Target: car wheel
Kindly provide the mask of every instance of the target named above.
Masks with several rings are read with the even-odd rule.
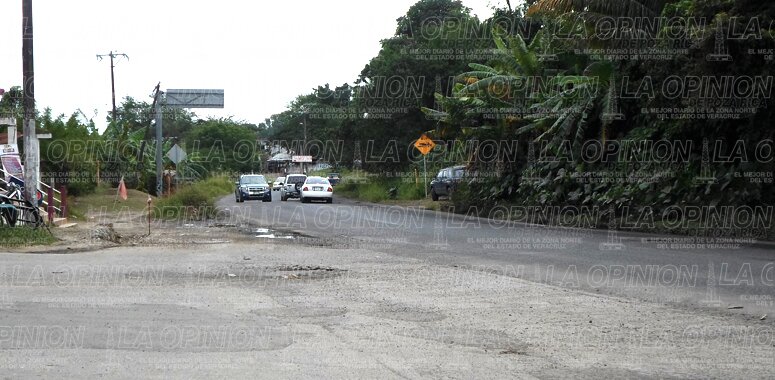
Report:
[[[303,197],[300,198],[301,203],[308,203],[308,199],[307,199]]]
[[[329,204],[333,203],[333,199],[332,198],[328,198],[326,202]]]
[[[436,193],[434,189],[432,189],[431,192],[431,197],[433,201],[438,201],[439,197]]]
[[[238,194],[236,196],[236,202],[238,203],[242,203],[243,201],[242,197]]]
[[[281,196],[281,201],[285,202],[286,200],[287,202],[287,197],[283,196]]]

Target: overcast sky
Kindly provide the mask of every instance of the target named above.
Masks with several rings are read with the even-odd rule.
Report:
[[[221,110],[194,110],[198,116],[229,116],[255,123],[283,110],[297,95],[310,92],[316,85],[329,83],[333,86],[353,82],[366,63],[379,52],[381,39],[390,37],[395,31],[397,18],[403,15],[416,0],[361,1],[351,0],[248,1],[242,0],[200,1],[196,0],[143,0],[121,1],[91,0],[33,0],[36,99],[39,110],[49,106],[57,114],[70,114],[80,107],[102,130],[111,105],[109,60],[98,61],[96,55],[114,51],[128,54],[130,60],[118,59],[115,70],[117,101],[126,96],[148,101],[155,83],[161,82],[163,88],[221,88],[225,90],[225,108]],[[21,31],[21,0],[1,0],[0,5],[0,89],[22,84]],[[463,0],[481,20],[491,15],[491,4],[499,4],[499,0]]]

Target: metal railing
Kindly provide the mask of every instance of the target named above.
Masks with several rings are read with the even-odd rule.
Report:
[[[56,215],[63,216],[62,205],[61,192],[40,180],[39,182],[39,189],[45,189],[45,191],[40,190],[43,193],[42,206],[43,211],[48,211],[49,203],[48,194],[48,190],[53,190],[54,196],[52,207]],[[9,177],[23,183],[23,180],[11,174],[7,173],[4,169],[0,168],[0,184],[6,187],[10,183],[5,179]]]

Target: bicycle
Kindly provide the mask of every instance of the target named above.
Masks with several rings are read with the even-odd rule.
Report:
[[[7,200],[4,195],[0,195],[0,227],[6,224],[11,227],[15,226],[18,216],[18,212],[17,208],[13,205],[11,201]]]
[[[26,224],[32,224],[35,229],[43,226],[51,233],[37,206],[27,200],[22,187],[12,182],[8,184],[8,189],[5,195],[0,195],[0,202],[1,206],[0,213],[8,224],[13,227],[20,221]]]

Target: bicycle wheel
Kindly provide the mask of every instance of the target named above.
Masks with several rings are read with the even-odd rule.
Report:
[[[11,227],[15,227],[18,217],[18,210],[14,207],[3,207],[0,211],[0,222],[7,224]],[[6,203],[2,203],[3,205],[7,205]]]

